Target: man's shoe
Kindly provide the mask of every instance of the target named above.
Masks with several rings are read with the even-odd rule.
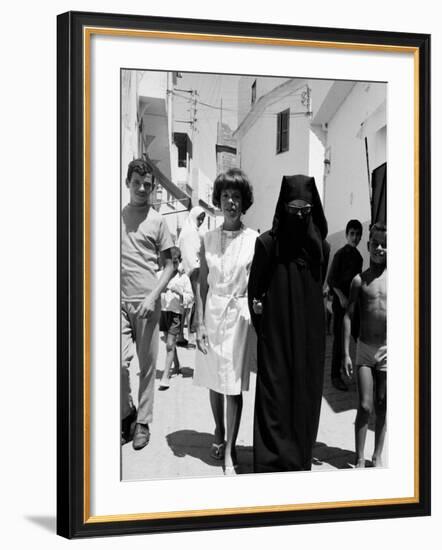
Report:
[[[334,387],[335,388],[341,391],[348,391],[348,388],[344,381],[339,377],[335,377],[337,378],[332,378],[332,384]]]
[[[121,423],[121,443],[122,445],[128,442],[132,439],[133,431],[137,416],[137,412],[136,407],[132,406],[130,414],[123,419]]]
[[[149,442],[150,436],[150,432],[147,424],[136,423],[135,431],[132,443],[134,450],[140,450],[146,446]]]

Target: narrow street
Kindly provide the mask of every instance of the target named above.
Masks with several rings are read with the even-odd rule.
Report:
[[[154,420],[151,427],[151,437],[149,445],[140,451],[134,451],[130,442],[122,447],[122,480],[161,479],[181,477],[202,477],[223,476],[222,463],[211,458],[209,453],[213,438],[213,423],[207,390],[193,385],[192,377],[195,348],[177,348],[182,368],[182,375],[172,377],[170,388],[165,391],[157,391],[164,362],[165,344],[160,341],[154,410]],[[319,432],[313,454],[313,470],[322,470],[351,468],[354,462],[354,424],[357,402],[356,382],[350,383],[348,392],[337,391],[331,384],[329,375],[331,356],[332,336],[327,336],[326,366]],[[252,438],[253,414],[256,374],[252,372],[250,390],[244,393],[244,406],[237,444],[238,458],[242,473],[252,473]],[[135,360],[131,366],[131,377],[134,398],[138,390],[137,377],[138,366]],[[366,448],[366,459],[371,456],[374,440],[373,429],[368,430]]]

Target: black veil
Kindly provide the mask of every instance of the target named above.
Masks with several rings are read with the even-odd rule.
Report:
[[[276,255],[292,258],[302,258],[317,265],[324,262],[324,246],[323,242],[327,235],[328,227],[319,195],[316,186],[314,178],[303,175],[294,175],[292,176],[283,176],[278,200],[270,233],[277,243]],[[300,224],[285,212],[285,205],[296,199],[301,199],[312,205],[311,214]]]

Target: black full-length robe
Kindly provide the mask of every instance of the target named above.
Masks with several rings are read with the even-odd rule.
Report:
[[[254,423],[254,468],[256,472],[307,470],[311,469],[312,450],[318,430],[322,394],[325,346],[325,318],[322,289],[328,261],[329,245],[325,240],[327,225],[313,178],[302,176],[285,176],[283,181],[273,224],[272,230],[262,234],[256,241],[255,252],[250,274],[248,292],[251,315],[258,337],[258,363]],[[296,234],[296,228],[286,235],[287,224],[283,224],[284,204],[296,198],[301,198],[313,205],[308,227]],[[256,315],[253,311],[252,302],[254,298],[263,301],[263,315]]]

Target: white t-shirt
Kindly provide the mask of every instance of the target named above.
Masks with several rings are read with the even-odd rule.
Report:
[[[129,204],[124,207],[122,214],[121,255],[121,297],[123,301],[138,301],[144,299],[155,287],[157,283],[156,273],[157,269],[157,259],[158,253],[173,247],[173,241],[163,217],[150,206],[134,206]]]

